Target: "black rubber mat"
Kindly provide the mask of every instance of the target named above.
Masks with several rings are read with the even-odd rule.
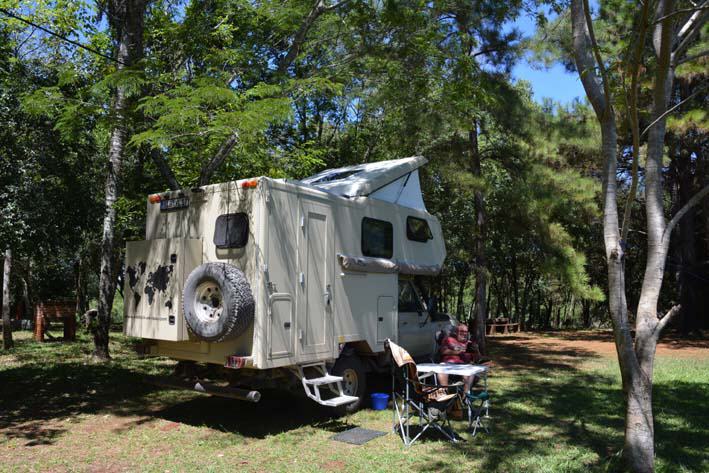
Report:
[[[331,439],[351,444],[361,445],[375,438],[386,435],[386,432],[378,431],[357,427],[341,432],[331,437]]]

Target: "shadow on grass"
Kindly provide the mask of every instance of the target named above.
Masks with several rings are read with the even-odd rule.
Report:
[[[203,426],[248,437],[261,439],[269,436],[297,429],[309,425],[336,433],[351,427],[347,422],[347,418],[337,418],[332,411],[323,408],[303,396],[283,391],[269,390],[262,392],[261,402],[253,403],[223,398],[200,396],[188,401],[175,404],[151,413],[152,416],[179,423],[197,426]]]
[[[593,352],[582,350],[570,351],[563,347],[545,348],[544,344],[537,343],[529,347],[510,338],[493,346],[493,356],[498,366],[491,378],[492,432],[458,444],[445,443],[445,450],[462,452],[467,456],[481,458],[481,471],[517,471],[530,470],[563,471],[614,470],[620,467],[618,456],[623,444],[624,414],[624,397],[615,377],[581,370],[577,361],[598,358]],[[709,459],[706,447],[709,443],[709,417],[704,408],[709,402],[709,386],[700,382],[694,383],[656,383],[654,389],[656,455],[659,463],[672,470],[681,465],[689,471],[703,471]],[[450,464],[439,451],[421,464],[420,471],[458,472],[458,466]]]
[[[25,446],[52,444],[71,427],[66,421],[83,414],[109,413],[118,416],[139,418],[119,428],[123,430],[163,419],[178,423],[207,427],[248,437],[262,438],[308,425],[336,433],[351,427],[345,418],[337,418],[334,412],[323,408],[303,396],[275,390],[264,391],[261,401],[256,404],[189,392],[164,389],[142,382],[148,371],[155,371],[154,360],[128,360],[118,359],[106,364],[86,363],[91,347],[85,343],[38,343],[28,339],[17,341],[14,355],[23,363],[18,367],[0,368],[0,398],[4,404],[0,414],[0,435],[27,440]],[[128,346],[131,342],[124,340],[123,345]]]
[[[539,376],[544,376],[567,372],[576,372],[579,361],[601,358],[596,352],[580,347],[559,346],[551,340],[547,343],[536,338],[533,345],[526,346],[525,342],[531,341],[533,337],[522,335],[512,335],[491,342],[490,355],[494,362],[493,370],[499,368],[521,372],[532,372]]]
[[[90,347],[87,343],[63,344],[41,344],[18,340],[17,354],[22,365],[0,368],[0,398],[4,402],[0,414],[0,435],[27,440],[25,446],[52,444],[73,425],[61,421],[83,414],[110,413],[117,416],[138,417],[117,429],[116,433],[161,419],[177,423],[205,427],[245,437],[262,438],[308,426],[336,433],[351,427],[347,418],[337,419],[308,399],[279,391],[265,391],[259,404],[159,389],[139,382],[143,375],[156,368],[156,360],[138,360],[128,357],[103,365],[83,364]],[[481,471],[563,470],[568,471],[598,470],[609,464],[623,445],[623,398],[614,376],[590,373],[580,368],[579,361],[598,358],[592,351],[548,345],[537,339],[533,345],[525,345],[523,335],[492,342],[492,354],[496,364],[490,378],[492,401],[492,432],[472,439],[461,430],[462,421],[454,427],[469,440],[456,444],[441,441],[440,434],[426,432],[418,442],[437,445],[432,451],[420,450],[419,471],[458,472],[461,466],[450,461],[451,453],[456,452],[479,461]],[[701,383],[664,383],[655,385],[657,459],[668,465],[682,465],[687,469],[701,471],[708,461],[706,447],[709,443],[709,419],[703,408],[709,404],[709,386]],[[388,375],[371,379],[370,389],[387,392],[390,385]]]

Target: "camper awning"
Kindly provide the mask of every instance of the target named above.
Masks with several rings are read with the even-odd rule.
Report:
[[[393,260],[389,259],[338,254],[337,258],[341,266],[344,270],[375,273],[396,273],[408,275],[418,275],[433,276],[439,274],[443,268],[439,265],[424,265],[397,260]]]
[[[418,156],[400,159],[376,162],[325,170],[313,176],[303,179],[302,183],[348,198],[369,196],[378,199],[414,208],[425,209],[421,195],[420,184],[417,170],[427,162],[425,158]]]

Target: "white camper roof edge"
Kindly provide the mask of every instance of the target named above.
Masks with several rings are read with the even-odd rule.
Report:
[[[325,170],[317,174],[301,180],[300,182],[309,185],[337,194],[347,197],[367,196],[402,177],[416,170],[429,161],[422,156],[414,156],[406,158],[360,164],[338,168]]]
[[[429,161],[422,156],[414,156],[406,158],[367,163],[326,170],[297,182],[301,184],[316,188],[322,191],[348,198],[369,197],[390,202],[408,207],[426,210],[421,194],[418,169]]]

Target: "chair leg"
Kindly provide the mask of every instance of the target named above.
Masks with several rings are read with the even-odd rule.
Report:
[[[472,436],[475,437],[479,428],[490,434],[488,426],[483,422],[482,418],[489,418],[489,400],[481,401],[480,405],[475,406],[473,400],[468,399],[467,401],[469,425],[468,429],[472,431]]]

